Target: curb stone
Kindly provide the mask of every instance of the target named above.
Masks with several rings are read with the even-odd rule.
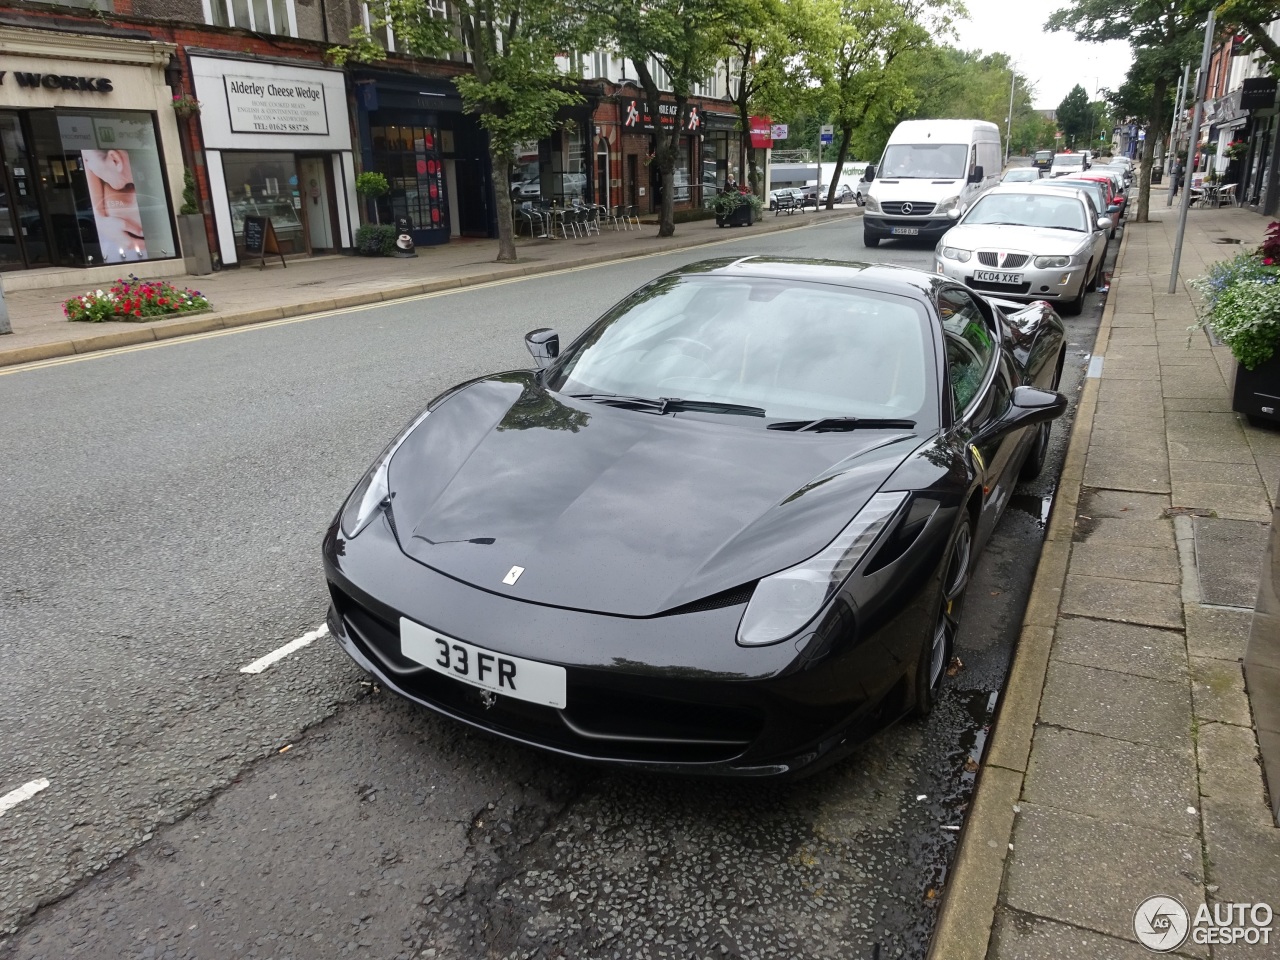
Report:
[[[470,276],[450,277],[404,284],[377,291],[319,299],[281,306],[222,314],[202,315],[188,324],[174,323],[8,349],[0,349],[0,368],[84,354],[222,329],[228,329],[322,312],[388,302],[455,289],[657,255],[723,242],[727,238],[713,233],[692,238],[663,240],[651,248],[578,257],[563,261],[517,262]],[[765,227],[764,233],[780,232],[815,225],[814,221],[788,220]],[[858,218],[863,212],[859,209],[823,219],[818,223],[836,223]]]
[[[950,873],[927,956],[928,960],[986,960],[1019,800],[1049,662],[1049,652],[1066,576],[1076,511],[1083,480],[1084,459],[1090,443],[1097,400],[1098,379],[1085,379],[1081,393],[1058,487],[1014,657],[992,729],[988,749]],[[1093,347],[1094,357],[1107,345],[1118,298],[1108,295]],[[1132,224],[1124,228],[1112,276],[1112,284],[1121,272]]]

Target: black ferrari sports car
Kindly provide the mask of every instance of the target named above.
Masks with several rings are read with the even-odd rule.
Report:
[[[1067,405],[1056,389],[1064,358],[1063,326],[1050,305],[995,302],[941,276],[881,265],[752,257],[706,261],[663,275],[613,307],[562,352],[554,330],[535,330],[525,338],[539,369],[499,373],[463,383],[436,398],[379,456],[334,519],[322,546],[332,604],[327,624],[344,650],[385,687],[440,713],[510,739],[576,757],[657,770],[747,777],[815,770],[876,729],[908,713],[927,714],[943,680],[974,557],[994,527],[1019,477],[1035,476],[1045,459],[1051,422]]]

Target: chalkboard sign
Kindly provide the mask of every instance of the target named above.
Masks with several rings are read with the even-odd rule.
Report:
[[[282,265],[288,267],[277,240],[273,225],[269,217],[263,216],[251,215],[245,217],[243,235],[246,259],[258,258],[260,262],[260,269],[264,267],[267,254],[279,255]]]

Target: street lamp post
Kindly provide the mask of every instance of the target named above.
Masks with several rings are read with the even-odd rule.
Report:
[[[1016,80],[1016,74],[1013,68],[1013,64],[1011,61],[1010,66],[1011,77],[1009,107],[1006,122],[1006,141],[1005,166],[1008,165],[1011,152],[1011,129],[1014,92]]]

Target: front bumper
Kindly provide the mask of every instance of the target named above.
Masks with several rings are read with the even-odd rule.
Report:
[[[1001,270],[985,267],[973,257],[966,263],[936,256],[935,269],[940,274],[963,283],[974,290],[1014,299],[1061,301],[1071,301],[1079,295],[1081,287],[1086,281],[1087,265],[1053,269],[1036,269],[1030,261],[1023,268]],[[999,283],[975,279],[975,272],[985,270],[1020,275],[1021,281],[1017,284]]]
[[[912,701],[909,684],[939,591],[935,570],[912,570],[911,587],[896,590],[890,617],[872,607],[857,614],[850,597],[840,593],[815,627],[795,639],[764,647],[743,648],[734,641],[748,595],[721,597],[721,604],[696,604],[661,617],[627,618],[548,607],[503,597],[449,578],[403,555],[384,514],[353,540],[341,539],[335,523],[323,541],[324,564],[332,601],[327,625],[344,651],[388,689],[437,712],[514,741],[582,759],[658,771],[721,776],[777,776],[820,767],[903,713]],[[560,710],[505,697],[485,698],[480,690],[407,660],[400,651],[399,620],[401,616],[492,651],[561,665],[567,670],[567,708]]]

